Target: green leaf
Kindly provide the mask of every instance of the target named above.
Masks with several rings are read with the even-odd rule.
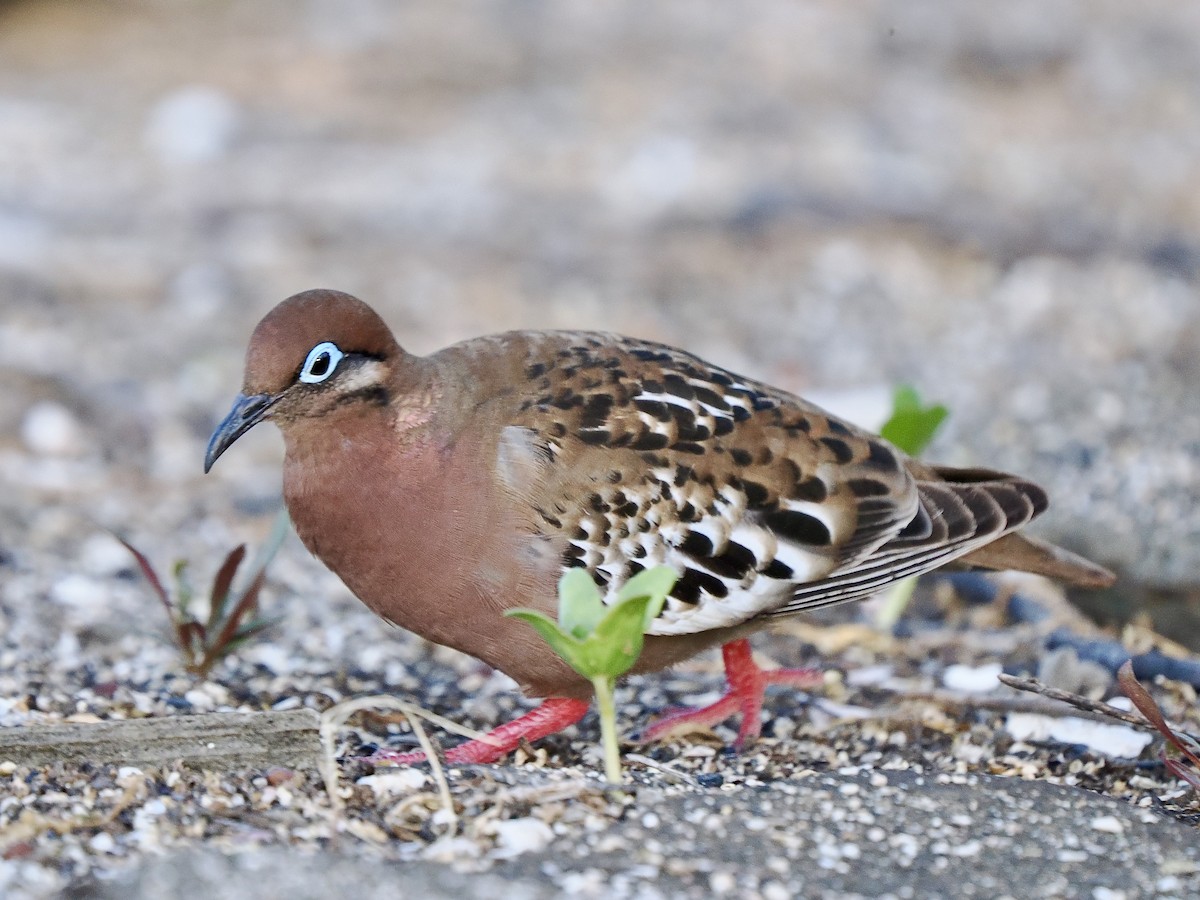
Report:
[[[916,390],[910,386],[899,386],[893,395],[893,413],[879,433],[882,437],[910,456],[917,456],[929,445],[941,424],[948,415],[948,409],[941,404],[924,407]]]
[[[527,609],[512,609],[504,612],[505,616],[519,619],[531,625],[560,657],[584,677],[591,678],[592,674],[585,668],[586,662],[581,651],[582,643],[571,635],[563,631],[555,621],[541,612]]]
[[[599,674],[615,678],[625,673],[635,664],[643,648],[645,624],[648,611],[655,602],[655,598],[645,595],[623,601],[614,606],[596,627],[592,635],[581,647],[588,671],[577,670],[589,677]]]
[[[572,568],[562,575],[558,584],[559,598],[559,619],[558,624],[564,632],[580,640],[591,634],[598,623],[605,616],[605,608],[601,595],[592,578],[584,569]]]
[[[582,569],[571,569],[560,579],[560,617],[558,623],[543,613],[532,610],[509,610],[504,615],[515,617],[532,625],[559,656],[581,674],[590,679],[601,677],[615,678],[629,670],[642,652],[645,630],[661,610],[668,593],[679,576],[669,567],[662,566],[639,573],[624,585],[612,607],[606,607],[591,577]]]
[[[647,597],[651,602],[647,604],[643,624],[643,632],[660,613],[668,595],[678,578],[678,574],[668,566],[657,566],[657,567],[639,572],[624,585],[617,596],[617,604],[639,597]]]
[[[188,613],[189,607],[194,594],[193,590],[187,575],[188,561],[182,560],[177,560],[173,568],[173,574],[176,584],[176,605],[180,616],[190,619],[191,617]]]

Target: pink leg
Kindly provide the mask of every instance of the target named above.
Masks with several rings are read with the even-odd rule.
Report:
[[[521,740],[533,741],[564,729],[580,720],[589,709],[589,702],[566,698],[548,698],[540,706],[520,717],[488,732],[484,739],[471,740],[447,751],[444,755],[445,762],[451,764],[474,764],[495,762],[519,746]],[[367,758],[369,762],[391,765],[409,765],[425,761],[425,751],[399,753],[381,748]]]
[[[807,689],[823,684],[822,672],[816,668],[763,670],[753,660],[748,639],[739,639],[723,645],[722,651],[728,685],[727,693],[714,704],[698,709],[686,709],[668,713],[646,728],[641,735],[643,741],[648,742],[672,735],[711,727],[739,712],[743,719],[733,748],[740,751],[754,742],[761,732],[761,712],[765,688],[778,684]]]

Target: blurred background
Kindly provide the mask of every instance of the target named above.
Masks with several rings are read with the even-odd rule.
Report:
[[[200,473],[204,442],[239,387],[244,344],[256,320],[282,297],[316,285],[354,292],[379,308],[407,348],[425,353],[464,337],[507,328],[602,328],[678,344],[733,369],[811,396],[871,426],[883,421],[891,386],[906,381],[953,411],[930,459],[1019,471],[1049,487],[1054,504],[1039,531],[1119,568],[1126,581],[1104,614],[1126,618],[1148,603],[1163,627],[1195,644],[1200,554],[1200,5],[1169,0],[980,4],[936,0],[687,2],[290,0],[137,2],[9,0],[0,6],[0,626],[45,644],[63,627],[111,625],[114,609],[145,610],[145,597],[103,586],[129,562],[98,526],[121,529],[158,557],[215,555],[230,539],[261,536],[278,505],[281,444],[271,429],[255,430],[205,479]],[[312,563],[295,582],[335,587]]]

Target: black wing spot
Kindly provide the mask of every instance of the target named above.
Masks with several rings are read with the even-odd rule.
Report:
[[[851,492],[858,498],[883,496],[890,493],[889,487],[883,482],[870,478],[856,478],[848,480],[847,485]]]
[[[746,547],[736,543],[730,542],[722,554],[703,560],[703,564],[717,574],[735,580],[740,580],[756,568],[757,560],[753,553]]]
[[[525,371],[526,378],[531,380],[539,377],[547,371],[547,366],[543,363],[536,363],[527,367]]]
[[[731,433],[734,429],[734,424],[732,420],[728,418],[718,416],[714,418],[715,435],[719,436],[723,436]]]
[[[732,387],[734,383],[732,379],[726,374],[718,370],[712,370],[707,373],[706,378],[714,383],[724,387]]]
[[[581,411],[580,428],[596,428],[606,423],[613,407],[614,400],[611,395],[604,393],[595,393],[588,397]]]
[[[753,409],[756,411],[764,411],[776,409],[780,403],[776,399],[759,394],[751,394]]]
[[[823,444],[832,452],[837,462],[842,464],[850,462],[853,458],[853,450],[847,442],[839,438],[829,437],[822,437],[819,441]]]
[[[680,376],[674,373],[667,373],[664,377],[664,387],[667,392],[682,399],[689,400],[695,399],[695,390],[689,383]]]
[[[580,431],[578,436],[584,443],[592,445],[605,445],[610,442],[612,436],[610,432],[604,429],[593,428]]]
[[[794,572],[789,566],[777,559],[775,559],[763,570],[762,574],[767,577],[782,580],[791,580],[794,576]]]
[[[674,585],[670,595],[688,604],[698,604],[702,590],[717,598],[722,598],[728,595],[728,589],[722,580],[706,572],[688,568]]]
[[[671,362],[671,356],[666,352],[640,348],[630,350],[631,355],[640,360],[647,362],[654,362],[667,363]]]
[[[869,452],[865,463],[885,471],[892,471],[899,468],[899,463],[896,456],[885,444],[877,440],[870,440],[869,445]]]
[[[728,412],[730,407],[723,397],[714,391],[705,387],[693,385],[695,393],[696,399],[708,406],[713,408],[722,412]]]
[[[557,396],[551,401],[552,405],[563,410],[568,410],[578,406],[582,406],[584,402],[583,397],[569,390],[565,390]]]
[[[698,455],[703,455],[705,452],[704,447],[697,443],[686,441],[679,441],[672,445],[672,449],[682,452]]]
[[[713,556],[714,546],[710,538],[698,531],[689,531],[678,547],[681,552],[698,560],[705,560]]]
[[[731,448],[729,452],[731,457],[736,464],[740,466],[748,466],[752,464],[753,460],[753,456],[749,451],[739,448]]]
[[[748,507],[761,507],[768,503],[770,495],[768,489],[763,485],[757,482],[743,479],[741,486],[747,498]]]
[[[666,402],[657,400],[635,399],[635,404],[638,409],[660,421],[667,421],[671,416],[669,406]]]
[[[777,510],[763,514],[762,522],[778,536],[797,543],[821,546],[827,546],[832,543],[832,536],[827,526],[817,518],[808,514],[792,510]]]
[[[639,513],[639,508],[638,504],[632,501],[628,501],[623,504],[613,509],[613,513],[618,516],[628,519],[635,517]]]
[[[820,478],[813,476],[797,482],[788,495],[793,499],[818,503],[826,501],[828,495],[828,487]]]
[[[826,419],[827,430],[831,434],[842,436],[847,436],[851,435],[851,431],[845,424],[838,420],[833,418]]]
[[[670,443],[669,437],[661,433],[648,431],[638,435],[631,445],[631,449],[642,451],[662,450],[667,448]]]

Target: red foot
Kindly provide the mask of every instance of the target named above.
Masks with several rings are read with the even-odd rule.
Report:
[[[522,716],[490,731],[481,739],[471,740],[447,751],[444,755],[445,762],[451,764],[477,764],[494,762],[518,747],[522,739],[532,741],[560,731],[580,720],[590,708],[588,702],[566,698],[549,698],[538,707]],[[410,765],[424,761],[426,757],[424,751],[401,753],[381,748],[366,759],[370,762],[392,765]]]
[[[703,708],[671,711],[646,728],[641,735],[641,740],[647,742],[673,735],[712,727],[739,712],[743,719],[733,748],[740,751],[758,739],[761,729],[761,712],[766,686],[780,684],[807,689],[823,684],[823,673],[816,668],[763,670],[753,660],[748,639],[739,639],[723,645],[722,651],[728,685],[727,693],[715,703]]]

